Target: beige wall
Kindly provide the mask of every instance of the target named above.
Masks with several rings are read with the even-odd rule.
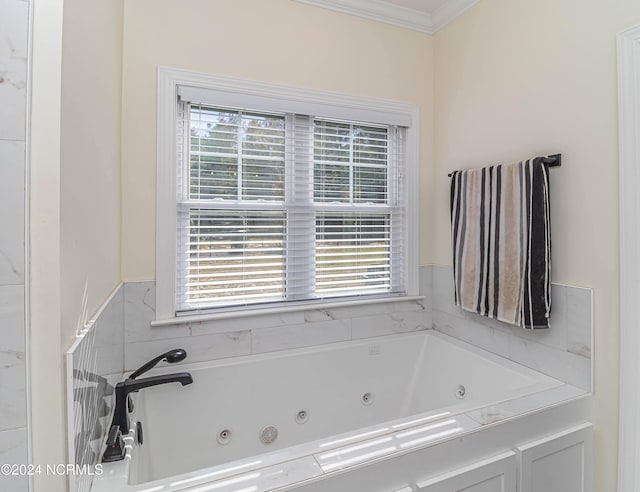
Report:
[[[64,397],[65,393],[63,360],[60,349],[60,112],[63,0],[52,0],[45,2],[35,1],[33,5],[32,32],[30,119],[28,161],[29,239],[27,320],[29,377],[31,460],[36,464],[65,463]],[[34,491],[63,492],[66,488],[66,478],[33,476]]]
[[[65,371],[64,354],[74,337],[78,321],[81,317],[84,291],[87,283],[87,313],[90,317],[120,280],[120,161],[123,0],[48,0],[34,2],[33,23],[29,198],[30,218],[29,230],[30,270],[29,283],[30,377],[32,454],[34,463],[42,464],[66,463]],[[67,490],[66,477],[34,476],[34,492],[62,492]]]
[[[126,0],[125,5],[122,154],[123,216],[122,276],[124,281],[155,279],[155,214],[157,67],[163,66],[256,80],[408,102],[419,106],[421,114],[421,176],[423,187],[423,210],[428,208],[429,193],[425,192],[430,172],[433,148],[432,101],[433,91],[432,38],[427,35],[286,0]],[[427,217],[423,217],[422,260],[428,260],[426,233],[428,229]]]
[[[614,491],[616,483],[618,376],[618,205],[616,60],[615,34],[624,28],[640,22],[640,3],[636,0],[597,1],[569,0],[482,0],[471,10],[435,35],[435,116],[436,142],[434,187],[435,199],[434,262],[450,265],[450,252],[447,172],[452,169],[474,167],[495,162],[511,162],[530,156],[559,152],[563,154],[563,167],[551,171],[553,278],[554,282],[593,287],[595,302],[595,357],[596,491]]]
[[[76,331],[86,320],[83,316],[92,316],[120,280],[120,161],[123,0],[64,0],[63,27],[61,130],[61,258],[62,348],[67,348]],[[82,312],[84,295],[86,298],[86,313]]]

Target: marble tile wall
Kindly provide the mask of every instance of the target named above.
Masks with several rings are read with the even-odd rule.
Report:
[[[433,296],[432,312],[434,329],[455,337],[494,353],[586,390],[592,390],[592,293],[591,289],[552,284],[552,309],[549,330],[527,330],[500,322],[462,310],[454,305],[452,267],[432,266]]]
[[[414,302],[396,302],[263,315],[249,315],[235,318],[158,327],[151,327],[155,314],[155,282],[135,282],[125,284],[125,371],[132,371],[147,360],[167,350],[180,347],[189,351],[189,361],[200,361],[260,353],[433,328],[586,390],[592,387],[591,367],[592,335],[592,291],[588,289],[553,284],[552,289],[552,306],[551,329],[531,331],[512,326],[461,310],[453,304],[453,284],[451,267],[421,266],[420,271],[420,293],[425,299]]]
[[[26,160],[25,155],[27,82],[27,63],[29,16],[29,0],[0,0],[0,232],[0,331],[0,464],[28,464],[26,385],[25,313],[25,252],[24,238],[25,216],[25,178]],[[16,492],[28,491],[29,486],[27,477],[0,476],[0,490]]]
[[[403,301],[324,309],[316,309],[278,314],[250,315],[228,319],[155,327],[150,324],[155,318],[155,282],[134,282],[125,284],[125,371],[132,371],[152,357],[173,348],[184,348],[189,354],[188,361],[193,362],[282,350],[427,329],[431,328],[431,268],[422,268],[420,281],[421,293],[426,298],[419,301]]]
[[[121,284],[110,296],[98,312],[93,320],[79,336],[67,353],[67,368],[68,456],[68,463],[92,466],[100,461],[103,443],[109,428],[114,404],[114,386],[122,377],[124,369],[124,289]],[[70,492],[89,492],[91,486],[92,474],[69,475]]]

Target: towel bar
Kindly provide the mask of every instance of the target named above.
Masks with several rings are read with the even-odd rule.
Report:
[[[560,154],[553,154],[555,155],[551,155],[543,157],[542,158],[543,163],[547,165],[549,167],[560,167],[562,163],[562,155]],[[451,177],[453,173],[448,173],[448,177]]]

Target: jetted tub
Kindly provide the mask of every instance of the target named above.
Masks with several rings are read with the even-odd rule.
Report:
[[[205,492],[287,490],[315,482],[384,460],[389,460],[433,446],[453,441],[462,442],[462,437],[544,408],[581,397],[587,393],[532,370],[431,330],[417,334],[399,335],[201,363],[181,364],[154,370],[151,374],[190,371],[194,383],[184,387],[174,384],[148,388],[133,395],[136,410],[131,415],[131,428],[140,420],[145,442],[138,446],[133,428],[127,438],[127,458],[120,462],[104,464],[104,474],[94,479],[92,491],[165,492],[182,490]],[[552,424],[547,433],[564,424],[575,409],[555,417],[540,417],[508,432],[517,442],[533,438],[546,423]],[[486,438],[500,449],[516,444],[497,436]],[[459,448],[450,458],[472,459],[472,450]],[[500,402],[521,409],[502,415]],[[422,477],[441,471],[435,464],[433,470],[420,470]],[[309,490],[341,490],[340,484],[325,488],[318,486]],[[382,482],[379,489],[366,488],[367,492],[390,490]]]

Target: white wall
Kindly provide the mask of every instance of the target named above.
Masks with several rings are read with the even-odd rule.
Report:
[[[448,171],[498,162],[510,162],[531,156],[559,152],[563,154],[563,167],[551,170],[552,235],[553,241],[553,282],[593,287],[595,306],[595,382],[596,478],[594,491],[614,491],[616,482],[618,376],[618,239],[617,105],[615,34],[624,28],[640,22],[640,3],[636,0],[599,1],[567,0],[482,0],[471,10],[435,35],[435,115],[436,143],[434,189],[436,197],[434,212],[434,262],[450,265]]]
[[[122,153],[122,207],[123,240],[122,275],[124,282],[155,279],[155,211],[157,67],[165,66],[209,73],[407,102],[418,105],[421,112],[421,151],[422,209],[427,210],[430,193],[426,193],[433,152],[432,97],[433,93],[432,38],[427,35],[286,0],[126,0],[125,5]],[[428,259],[428,216],[422,216],[422,259]]]

